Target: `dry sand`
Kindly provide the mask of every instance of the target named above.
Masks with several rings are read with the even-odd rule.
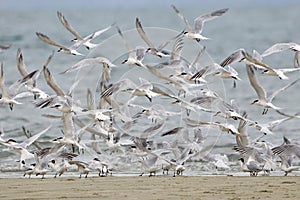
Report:
[[[167,177],[163,176],[153,177],[95,177],[78,179],[74,177],[44,178],[46,179],[34,178],[4,178],[0,179],[0,189],[1,187],[0,199],[137,199],[141,200],[148,199],[300,199],[300,177],[237,177],[215,176],[185,177]]]

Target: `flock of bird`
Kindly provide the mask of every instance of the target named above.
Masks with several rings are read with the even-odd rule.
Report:
[[[171,7],[185,24],[184,31],[170,37],[170,39],[159,46],[154,45],[145,31],[139,18],[135,22],[137,32],[146,45],[134,48],[116,23],[85,36],[80,35],[70,24],[61,12],[57,12],[59,21],[75,38],[70,46],[61,45],[43,33],[36,32],[37,37],[47,44],[59,48],[58,52],[83,57],[79,62],[63,71],[61,75],[94,66],[101,66],[101,74],[99,82],[95,83],[98,93],[87,87],[86,104],[74,99],[73,94],[77,86],[84,82],[85,76],[78,78],[68,91],[64,91],[56,82],[49,68],[54,52],[50,55],[43,68],[31,72],[27,70],[21,49],[18,50],[16,58],[20,79],[8,87],[5,83],[5,64],[1,63],[0,70],[0,87],[2,92],[0,104],[7,105],[14,113],[13,106],[25,106],[20,99],[31,98],[36,109],[53,110],[58,114],[45,114],[45,116],[58,123],[63,137],[54,138],[51,134],[52,125],[34,135],[24,128],[25,140],[20,142],[6,136],[2,128],[0,136],[1,151],[12,150],[20,155],[18,162],[24,175],[44,175],[50,172],[55,172],[55,177],[69,170],[78,170],[81,176],[87,177],[92,170],[102,176],[120,172],[124,169],[141,170],[141,175],[148,172],[151,176],[160,171],[167,175],[170,169],[173,175],[182,175],[189,161],[205,161],[217,168],[231,170],[227,155],[212,153],[213,145],[207,143],[203,130],[211,129],[226,133],[236,142],[231,151],[240,153],[241,171],[250,172],[250,176],[257,176],[259,172],[269,175],[280,166],[285,175],[299,168],[293,162],[295,157],[300,157],[300,142],[285,137],[282,144],[274,145],[261,139],[266,135],[272,135],[274,128],[289,120],[299,120],[300,114],[286,114],[283,108],[273,104],[273,99],[283,91],[290,90],[299,82],[299,78],[292,81],[268,96],[258,78],[260,76],[277,76],[279,81],[290,79],[285,73],[296,73],[300,68],[300,46],[295,43],[277,43],[260,54],[254,50],[252,55],[243,49],[238,49],[220,63],[202,64],[201,59],[207,47],[200,48],[194,60],[190,61],[183,58],[184,43],[188,40],[197,43],[210,39],[202,35],[204,24],[225,14],[229,9],[222,9],[194,18],[194,28],[174,4]],[[242,80],[234,66],[237,62],[244,62],[247,77],[257,97],[251,104],[261,106],[263,110],[262,115],[267,115],[270,109],[283,118],[267,123],[260,123],[260,119],[253,119],[247,114],[247,110],[240,108],[237,100],[228,101],[215,91],[208,88],[209,83],[216,80],[233,79],[235,88],[237,81]],[[82,47],[92,49],[99,46],[91,41],[111,29],[115,29],[123,41],[127,50],[128,58],[121,63],[115,63],[104,57],[85,58],[79,51]],[[295,51],[294,68],[278,69],[272,67],[263,61],[266,56],[286,50]],[[111,73],[126,67],[148,73],[148,78],[143,77],[121,78],[116,81],[111,81]],[[252,140],[246,129],[254,126],[256,131],[261,132],[261,137]],[[156,64],[143,62],[145,57],[156,57],[161,61]],[[38,85],[38,81],[45,81],[51,90],[42,90]],[[52,138],[46,145],[39,139],[45,135]],[[0,45],[1,52],[5,54],[10,45]],[[169,51],[167,46],[173,46]]]

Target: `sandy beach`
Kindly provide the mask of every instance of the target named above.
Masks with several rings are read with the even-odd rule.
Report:
[[[81,179],[73,177],[47,178],[43,179],[37,178],[7,178],[0,179],[0,184],[1,190],[0,199],[93,199],[300,199],[300,177],[238,177],[216,176],[184,177],[162,177],[164,176],[150,177],[144,176],[142,177],[94,177]]]

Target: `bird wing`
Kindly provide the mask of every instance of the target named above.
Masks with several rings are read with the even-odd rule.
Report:
[[[64,95],[65,95],[63,91],[56,83],[50,72],[46,66],[45,65],[43,69],[44,75],[44,76],[48,85],[49,86],[53,89],[58,96],[60,96],[64,97]]]
[[[136,28],[138,32],[141,37],[150,48],[155,48],[151,41],[149,40],[144,30],[143,29],[143,28],[139,19],[137,17],[136,20]]]
[[[23,77],[27,76],[29,74],[27,70],[26,71],[26,66],[24,62],[22,53],[20,47],[17,52],[16,61],[17,59],[17,66],[19,71]]]
[[[203,28],[204,22],[214,19],[222,15],[228,11],[228,8],[224,8],[226,9],[221,9],[208,14],[202,15],[198,17],[194,20],[195,26],[195,32],[200,34],[201,33]]]
[[[119,27],[116,27],[119,34],[122,38],[129,53],[129,57],[130,56],[134,58],[135,56],[134,57],[134,52],[132,47],[128,42],[121,31]]]
[[[47,36],[41,33],[37,32],[36,33],[36,34],[40,39],[46,43],[51,44],[49,45],[55,46],[57,47],[65,50],[68,51],[69,49],[57,43],[52,40]]]
[[[57,11],[57,15],[59,20],[66,29],[76,37],[76,39],[80,40],[84,40],[83,39],[74,29],[68,22],[61,12]]]
[[[48,131],[51,127],[50,125],[49,127],[48,127],[42,131],[32,136],[21,143],[20,145],[25,148],[29,146],[34,142],[42,135]]]
[[[294,47],[295,47],[296,43],[277,43],[273,45],[269,48],[264,51],[261,55],[263,57],[270,55],[274,53],[280,52],[285,50],[290,49]]]
[[[15,96],[22,85],[34,76],[38,71],[39,70],[36,70],[30,73],[26,76],[24,78],[20,79],[10,86],[7,91],[8,93],[8,95],[13,96]]]
[[[292,82],[277,90],[270,95],[269,100],[271,102],[275,96],[279,94],[281,92],[292,86],[300,80],[300,78],[296,79],[296,80]]]
[[[257,80],[253,69],[251,65],[247,65],[246,68],[247,68],[247,72],[250,83],[253,88],[257,94],[259,99],[264,100],[262,99],[266,100],[266,93],[263,87],[262,88],[260,84],[259,86],[258,80]]]
[[[8,97],[7,89],[4,82],[5,82],[4,79],[3,67],[3,63],[1,63],[0,68],[0,88],[2,92],[2,98],[7,97]]]
[[[241,53],[245,50],[243,49],[238,49],[229,56],[223,60],[220,64],[220,66],[225,67],[225,66],[235,62],[238,62],[244,58],[243,54]]]
[[[179,60],[181,56],[182,51],[184,43],[183,41],[183,37],[178,37],[175,41],[174,46],[173,44],[171,55],[170,60]]]
[[[179,17],[183,20],[185,24],[187,29],[188,29],[189,32],[192,32],[193,30],[193,29],[188,21],[180,12],[174,5],[171,5],[171,6]]]

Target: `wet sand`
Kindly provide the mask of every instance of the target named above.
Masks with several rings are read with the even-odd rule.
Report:
[[[150,177],[144,176],[142,177],[102,177],[80,178],[70,177],[48,178],[43,179],[37,178],[4,178],[0,179],[0,189],[1,187],[0,199],[94,199],[300,199],[300,177],[246,177],[209,176],[191,177],[164,177],[166,176]]]

